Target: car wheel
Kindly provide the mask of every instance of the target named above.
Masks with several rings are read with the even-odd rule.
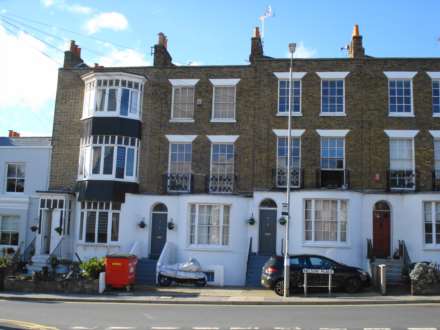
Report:
[[[284,296],[284,280],[278,280],[275,284],[273,289],[275,293],[279,296]]]
[[[345,291],[348,293],[355,293],[360,291],[362,285],[360,279],[354,277],[346,280],[345,287]]]
[[[171,279],[165,276],[160,275],[158,281],[160,286],[170,286],[172,281],[171,280]]]

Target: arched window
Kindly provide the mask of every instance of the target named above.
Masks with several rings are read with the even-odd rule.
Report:
[[[277,204],[271,199],[264,199],[260,204],[260,208],[277,208]]]
[[[154,213],[165,213],[167,212],[167,208],[165,204],[161,203],[159,203],[155,205],[152,211]]]
[[[384,201],[379,201],[375,203],[374,207],[374,211],[385,212],[390,212],[390,208],[388,202]]]

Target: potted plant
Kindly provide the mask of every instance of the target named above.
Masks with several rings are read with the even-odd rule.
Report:
[[[175,224],[173,222],[169,222],[167,223],[167,227],[169,230],[173,230],[175,228]]]
[[[36,225],[32,225],[30,228],[30,229],[32,232],[36,232],[38,230],[38,226]]]
[[[139,228],[143,229],[146,228],[146,224],[143,220],[138,223]]]
[[[248,220],[247,218],[247,223],[252,226],[255,225],[256,222],[253,216],[251,216]]]
[[[279,224],[283,226],[286,225],[287,221],[285,217],[281,217],[279,220]]]
[[[62,233],[62,228],[59,226],[54,229],[60,236]]]

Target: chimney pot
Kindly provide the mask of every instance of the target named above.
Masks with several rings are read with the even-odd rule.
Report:
[[[8,137],[20,137],[20,133],[17,132],[13,130],[8,130]]]
[[[158,40],[158,44],[164,47],[165,48],[167,48],[167,38],[164,33],[161,32],[157,35],[159,36]]]
[[[254,30],[254,32],[253,37],[256,38],[260,38],[261,36],[260,37],[260,32],[259,27],[255,27]]]
[[[359,27],[358,24],[355,24],[353,30],[352,37],[359,37],[360,35],[359,31]]]

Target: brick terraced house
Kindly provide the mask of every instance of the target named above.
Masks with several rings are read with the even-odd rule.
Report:
[[[353,32],[348,58],[293,59],[293,84],[289,87],[289,60],[265,57],[258,29],[253,33],[249,65],[201,66],[175,66],[167,49],[167,39],[162,33],[154,50],[154,65],[147,67],[90,67],[83,63],[78,46],[73,41],[59,73],[53,132],[53,149],[49,190],[40,194],[40,212],[37,255],[71,256],[76,252],[82,259],[117,252],[134,253],[140,257],[139,281],[155,279],[147,274],[154,267],[158,258],[160,263],[181,262],[193,256],[200,261],[213,285],[241,285],[258,283],[258,268],[268,255],[282,254],[284,233],[281,210],[286,195],[287,155],[287,124],[289,89],[292,93],[293,141],[291,148],[291,212],[292,216],[290,252],[319,254],[369,270],[370,257],[389,258],[399,254],[401,261],[440,260],[440,126],[440,58],[378,58],[366,55],[357,25]],[[57,227],[64,228],[56,241],[51,241],[49,233]]]

